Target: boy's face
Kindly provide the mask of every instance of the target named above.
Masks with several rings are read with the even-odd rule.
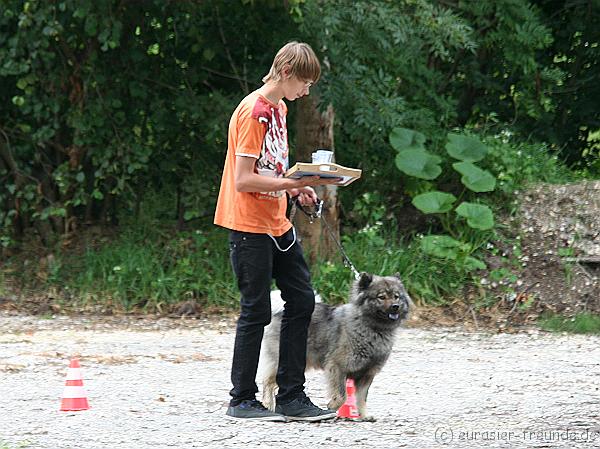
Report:
[[[284,83],[284,95],[287,100],[293,101],[304,96],[309,94],[309,90],[313,82],[310,80],[302,80],[298,78],[294,77],[289,77]]]

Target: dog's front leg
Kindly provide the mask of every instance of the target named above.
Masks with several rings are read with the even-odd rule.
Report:
[[[346,402],[346,390],[345,386],[346,382],[346,375],[336,365],[331,365],[326,368],[328,387],[328,394],[331,399],[328,404],[328,408],[332,410],[337,410]]]
[[[374,417],[367,415],[367,406],[366,402],[369,388],[373,380],[376,373],[367,372],[365,375],[355,380],[356,392],[357,407],[362,420],[369,421],[377,421]]]

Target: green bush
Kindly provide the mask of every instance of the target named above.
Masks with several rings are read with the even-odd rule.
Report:
[[[421,240],[421,247],[424,252],[437,258],[445,259],[459,265],[466,272],[485,268],[485,264],[471,255],[481,246],[473,244],[472,240],[483,241],[492,235],[488,231],[494,228],[494,219],[492,209],[482,202],[480,193],[495,191],[496,179],[492,173],[474,164],[484,160],[489,150],[480,140],[472,136],[453,133],[448,134],[444,157],[428,152],[425,148],[426,138],[422,133],[404,128],[394,128],[390,134],[390,143],[397,152],[396,167],[405,174],[429,182],[425,192],[413,193],[412,205],[425,214],[435,214],[447,235],[430,235]],[[461,175],[460,182],[462,186],[458,198],[451,193],[439,191],[435,187],[450,182],[454,185],[459,185],[456,172]],[[455,170],[442,170],[451,165]],[[464,198],[471,200],[459,202]],[[461,162],[451,162],[457,159]],[[444,172],[444,177],[439,176]]]
[[[358,270],[383,275],[401,274],[403,281],[414,301],[421,304],[444,304],[450,299],[460,295],[463,289],[472,278],[462,264],[435,257],[423,251],[421,243],[424,235],[417,235],[412,239],[400,237],[396,227],[379,223],[365,227],[351,236],[344,236],[343,241],[344,249]],[[332,303],[341,303],[346,301],[353,278],[351,270],[341,262],[319,262],[313,268],[313,280],[315,289],[322,295],[325,301]]]
[[[498,181],[496,192],[500,194],[506,198],[511,198],[514,192],[522,190],[533,182],[562,183],[573,182],[583,177],[567,167],[561,160],[558,153],[554,152],[544,143],[516,141],[510,131],[505,131],[499,134],[484,137],[483,141],[490,150],[486,163],[486,166],[496,174]]]

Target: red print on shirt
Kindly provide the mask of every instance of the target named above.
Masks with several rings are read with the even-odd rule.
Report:
[[[285,110],[285,106],[281,105],[276,108],[260,97],[259,97],[256,102],[252,112],[252,117],[256,119],[266,127],[266,131],[262,146],[261,153],[256,166],[260,170],[272,170],[277,177],[282,176],[289,167],[288,158],[288,151],[287,132]]]

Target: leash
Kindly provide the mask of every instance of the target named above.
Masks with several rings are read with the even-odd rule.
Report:
[[[308,218],[311,225],[317,219],[321,219],[328,231],[331,237],[338,247],[342,256],[344,265],[351,270],[356,280],[359,280],[360,274],[346,253],[340,241],[336,237],[330,225],[325,218],[322,212],[323,212],[324,201],[320,199],[317,200],[314,211],[310,212],[306,211],[302,205],[298,201],[297,197],[292,199],[292,208],[290,212],[290,221],[292,221],[295,216],[297,209],[300,209]]]

